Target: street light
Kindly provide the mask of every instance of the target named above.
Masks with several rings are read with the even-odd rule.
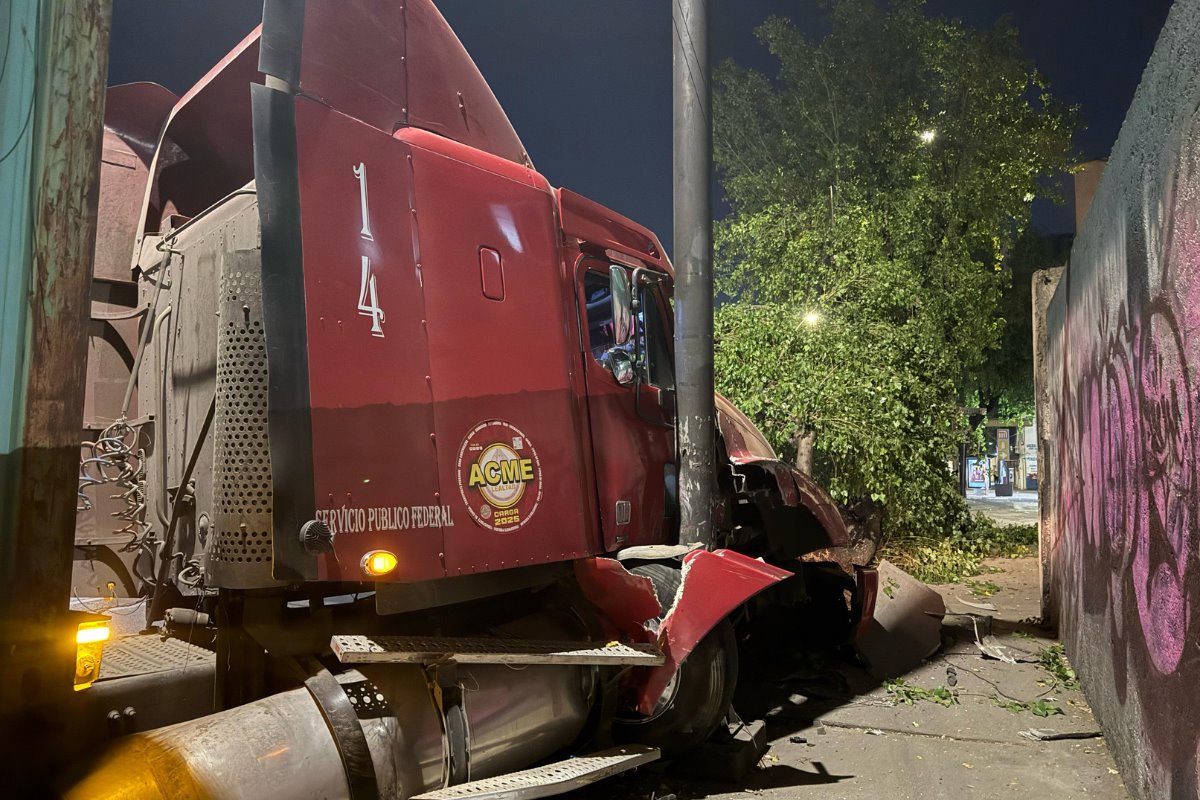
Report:
[[[810,310],[804,315],[803,319],[804,323],[811,327],[816,326],[821,321],[822,317],[818,311],[814,310]]]
[[[918,133],[918,137],[924,145],[929,145],[933,143],[937,136],[937,131],[934,129],[928,129]]]

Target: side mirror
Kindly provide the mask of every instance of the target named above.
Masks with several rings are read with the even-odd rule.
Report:
[[[628,342],[631,336],[632,318],[632,294],[627,271],[623,267],[612,265],[609,271],[612,308],[614,345],[623,345]]]
[[[633,382],[635,375],[633,361],[629,353],[619,348],[614,348],[607,353],[607,364],[617,382],[622,385],[627,385]]]

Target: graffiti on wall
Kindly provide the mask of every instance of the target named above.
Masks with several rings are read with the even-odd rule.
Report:
[[[1200,575],[1198,507],[1200,488],[1200,184],[1200,117],[1194,117],[1178,143],[1174,166],[1158,191],[1144,191],[1131,204],[1129,194],[1099,197],[1081,247],[1078,243],[1052,308],[1059,322],[1046,363],[1053,390],[1052,423],[1056,484],[1045,496],[1055,518],[1053,577],[1059,624],[1082,673],[1111,674],[1113,685],[1089,692],[1106,727],[1141,724],[1130,740],[1142,739],[1145,750],[1132,756],[1146,766],[1138,778],[1147,797],[1200,797]]]

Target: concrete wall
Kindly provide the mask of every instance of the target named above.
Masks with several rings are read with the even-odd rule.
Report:
[[[1099,185],[1107,164],[1106,160],[1092,160],[1079,165],[1079,170],[1074,177],[1074,190],[1075,224],[1077,234],[1082,232],[1084,222]]]
[[[1200,513],[1200,137],[1200,0],[1176,1],[1128,115],[1046,318],[1047,342],[1041,377],[1048,389],[1043,414],[1052,479],[1045,488],[1052,606],[1064,639],[1132,795],[1138,798],[1195,798],[1200,795]]]

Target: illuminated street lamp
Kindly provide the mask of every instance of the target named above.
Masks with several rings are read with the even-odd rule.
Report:
[[[810,310],[804,315],[803,319],[804,323],[811,327],[816,326],[821,321],[822,317],[818,311],[814,310]]]
[[[929,145],[933,143],[937,135],[937,131],[934,129],[928,129],[918,133],[918,137],[923,145]]]

